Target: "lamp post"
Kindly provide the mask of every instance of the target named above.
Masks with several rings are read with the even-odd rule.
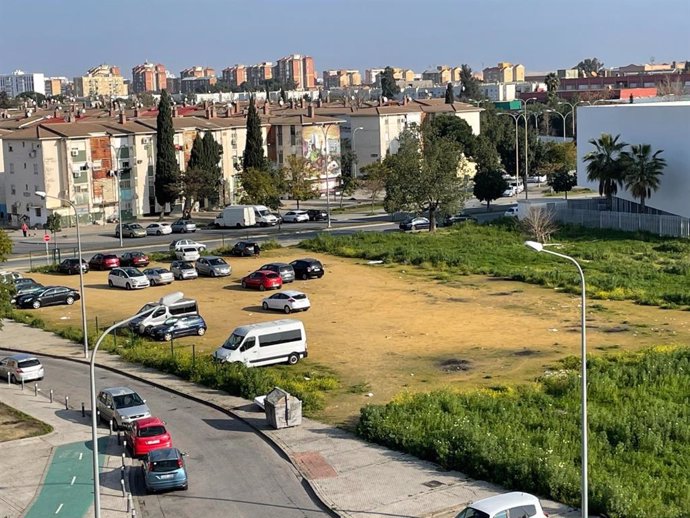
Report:
[[[499,112],[498,115],[505,115],[509,116],[513,118],[515,123],[515,168],[516,190],[515,194],[517,198],[517,191],[519,183],[519,161],[518,138],[518,120],[521,114],[516,115],[512,113],[506,112]]]
[[[562,118],[563,124],[563,140],[565,143],[566,139],[566,122],[567,116],[571,114],[572,112],[573,111],[569,112],[565,115],[556,110],[549,109],[544,111],[547,113],[553,113],[557,114]]]
[[[352,141],[353,165],[352,163],[353,169],[353,177],[357,179],[357,162],[355,150],[355,142],[356,132],[360,130],[361,130],[365,129],[362,126],[358,127],[353,130]]]
[[[331,221],[330,198],[330,192],[329,175],[327,166],[328,152],[328,148],[327,137],[330,126],[329,124],[325,124],[322,126],[322,130],[324,133],[324,148],[323,165],[323,169],[324,175],[326,179],[326,190],[327,212],[327,228],[332,228]]]
[[[83,333],[83,340],[84,358],[88,358],[88,333],[86,311],[86,305],[84,285],[84,275],[82,261],[82,254],[81,239],[79,223],[79,215],[75,204],[70,200],[50,195],[43,191],[36,191],[35,194],[44,200],[47,198],[55,199],[61,202],[69,204],[74,211],[75,215],[75,220],[77,239],[77,243],[79,267],[79,277],[81,304],[82,327]]]
[[[567,105],[571,108],[571,112],[572,134],[574,140],[575,138],[575,134],[576,130],[575,123],[575,110],[578,104],[592,104],[588,101],[579,101],[572,103],[565,101],[560,101],[556,104],[563,105]]]
[[[577,268],[581,281],[581,460],[581,514],[582,518],[588,518],[588,441],[587,408],[586,335],[586,305],[585,277],[581,267],[575,259],[567,255],[559,253],[546,249],[544,244],[533,241],[526,241],[524,245],[538,252],[544,252],[567,260],[573,263]]]
[[[114,171],[114,175],[116,179],[117,185],[118,211],[118,226],[119,244],[120,248],[123,248],[122,221],[122,206],[121,199],[120,176],[120,155],[119,151],[122,147],[117,148],[110,143],[111,150],[115,151],[116,161],[116,167]]]
[[[98,339],[93,349],[90,361],[90,392],[91,414],[92,452],[93,476],[94,498],[94,518],[100,518],[100,491],[99,468],[98,454],[97,427],[96,395],[95,378],[95,361],[96,353],[102,341],[110,332],[148,312],[153,311],[159,307],[172,304],[183,298],[183,293],[179,292],[174,292],[161,298],[158,305],[145,311],[114,324],[104,331]]]
[[[522,104],[523,108],[525,124],[524,138],[525,152],[525,161],[524,180],[525,186],[524,190],[525,194],[525,199],[528,199],[528,191],[526,183],[529,174],[528,153],[528,125],[527,104],[531,101],[539,99],[536,97],[531,97],[526,100],[518,99]]]

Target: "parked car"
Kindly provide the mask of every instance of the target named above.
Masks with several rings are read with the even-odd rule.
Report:
[[[5,284],[12,284],[15,280],[23,277],[22,273],[12,271],[0,270],[0,283]]]
[[[444,226],[451,226],[457,223],[462,223],[470,221],[477,222],[476,218],[467,214],[459,213],[460,214],[450,215],[445,217],[443,221]]]
[[[99,270],[103,270],[115,268],[120,266],[120,260],[117,255],[113,254],[106,254],[98,253],[89,260],[88,265],[90,269]]]
[[[290,263],[295,273],[295,277],[301,279],[305,280],[311,277],[321,278],[325,273],[321,262],[313,258],[306,258],[302,259],[296,260]]]
[[[284,284],[295,281],[295,273],[293,267],[286,263],[276,262],[266,264],[260,267],[259,270],[266,270],[273,271],[279,274],[282,279]]]
[[[263,291],[267,289],[280,289],[282,286],[282,279],[279,274],[271,271],[264,271],[258,270],[242,278],[241,282],[242,288],[254,288]]]
[[[100,420],[107,422],[112,419],[114,429],[127,429],[137,420],[146,418],[151,416],[151,412],[145,401],[133,389],[126,387],[115,387],[103,389],[99,392],[96,403],[97,409],[100,413]]]
[[[176,448],[160,448],[149,452],[142,462],[142,469],[145,486],[147,492],[152,492],[173,489],[179,489],[186,490],[188,487],[188,476],[182,453]]]
[[[227,276],[231,274],[232,270],[230,266],[223,258],[215,256],[207,256],[199,258],[196,262],[196,266],[197,272],[201,275],[207,275],[212,277],[221,276]]]
[[[57,270],[61,273],[70,274],[70,275],[79,273],[79,264],[80,262],[78,258],[71,258],[69,259],[64,259],[59,265]],[[88,273],[89,269],[89,265],[83,258],[81,261],[81,265],[83,273]]]
[[[197,228],[195,223],[188,219],[179,219],[171,224],[171,229],[173,233],[181,233],[196,232]]]
[[[309,217],[306,211],[300,210],[292,210],[294,211],[289,211],[283,214],[283,222],[288,223],[294,223],[305,222],[309,221]]]
[[[503,197],[512,197],[517,195],[518,194],[517,187],[514,185],[510,185],[502,194]]]
[[[142,252],[138,251],[133,252],[127,252],[123,254],[120,258],[120,262],[121,266],[131,266],[138,267],[147,266],[150,262],[148,256]]]
[[[538,175],[536,176],[529,176],[527,179],[527,183],[535,183],[537,184],[544,183],[548,180],[546,175]]]
[[[174,274],[169,270],[165,268],[161,267],[155,267],[143,270],[143,274],[147,277],[149,281],[151,286],[171,284],[174,280]]]
[[[195,261],[200,258],[200,254],[199,249],[192,247],[184,247],[175,251],[176,258],[181,260],[188,261]]]
[[[512,206],[505,211],[504,214],[505,217],[510,217],[517,218],[518,216],[518,207],[516,206]]]
[[[236,256],[249,256],[260,255],[260,246],[257,242],[245,241],[238,241],[233,247],[230,252],[231,255]]]
[[[274,294],[263,299],[262,304],[262,308],[265,310],[278,310],[288,314],[294,311],[307,311],[310,307],[310,302],[306,294],[298,291],[290,290],[286,290]]]
[[[455,518],[511,518],[515,517],[522,518],[546,518],[547,516],[544,512],[538,498],[530,494],[521,492],[512,492],[510,493],[498,495],[480,500],[473,503],[458,514]]]
[[[190,239],[178,239],[180,240],[175,240],[171,242],[169,246],[169,250],[173,251],[175,250],[179,250],[186,247],[191,247],[195,248],[201,252],[202,251],[206,250],[207,246],[203,244]]]
[[[167,235],[172,233],[172,229],[169,223],[156,222],[158,223],[152,223],[146,226],[146,231],[147,235]]]
[[[39,359],[32,355],[23,353],[19,353],[3,358],[0,362],[0,380],[7,380],[9,375],[10,382],[15,383],[19,383],[23,380],[25,382],[43,379],[45,374],[44,369]]]
[[[108,276],[108,283],[109,287],[113,287],[124,288],[128,290],[148,288],[150,283],[146,275],[136,268],[132,267],[123,267],[112,269]]]
[[[283,219],[282,215],[278,212],[271,212],[271,216],[272,214],[276,219],[276,224],[280,225],[281,224],[283,223]]]
[[[314,209],[310,209],[306,211],[310,221],[326,221],[328,218],[328,212],[324,210]]]
[[[122,225],[122,233],[123,237],[135,238],[146,237],[147,231],[140,224],[136,223],[127,223]],[[120,227],[118,224],[115,229],[115,236],[119,238],[120,232]]]
[[[399,228],[404,231],[424,230],[428,230],[430,227],[430,223],[428,219],[424,217],[413,217],[407,219],[403,221],[399,224]]]
[[[194,265],[190,262],[182,260],[176,260],[171,263],[170,269],[173,274],[175,280],[193,279],[198,277],[198,273]]]
[[[149,331],[149,335],[153,338],[159,340],[169,341],[174,338],[194,335],[203,336],[207,329],[207,325],[204,320],[200,315],[187,315],[189,316],[173,317],[168,319],[163,324],[152,327]]]
[[[15,279],[14,283],[12,299],[14,302],[20,296],[33,293],[38,291],[44,288],[44,285],[37,283],[34,279],[28,278],[22,278],[20,279]]]
[[[18,308],[32,308],[37,309],[44,306],[57,305],[72,305],[75,301],[80,299],[80,293],[71,288],[60,286],[48,286],[34,292],[17,297],[15,303]]]
[[[168,448],[172,447],[172,440],[170,435],[166,428],[165,423],[160,419],[156,417],[148,417],[135,421],[125,434],[125,438],[129,450],[133,458],[142,456],[147,454],[151,451],[161,448]]]

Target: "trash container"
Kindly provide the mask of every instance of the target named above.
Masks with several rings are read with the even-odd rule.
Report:
[[[267,394],[265,401],[265,409],[267,420],[274,428],[278,429],[300,425],[302,418],[302,401],[279,388],[277,387]]]

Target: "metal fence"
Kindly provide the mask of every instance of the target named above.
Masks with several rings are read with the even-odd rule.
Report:
[[[581,225],[587,227],[613,229],[631,232],[641,231],[663,236],[690,238],[690,219],[678,216],[651,214],[645,214],[568,208],[557,206],[554,211],[556,220],[564,223]]]

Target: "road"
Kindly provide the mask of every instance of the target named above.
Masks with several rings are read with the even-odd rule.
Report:
[[[186,458],[190,479],[190,490],[153,495],[144,495],[140,473],[134,473],[133,490],[139,501],[141,512],[138,516],[148,518],[176,517],[181,518],[197,518],[201,516],[266,517],[318,517],[331,516],[312,497],[297,475],[293,467],[247,425],[214,409],[103,369],[97,369],[97,388],[127,385],[137,391],[147,402],[153,414],[166,421],[175,446],[188,454]],[[82,401],[88,402],[89,381],[88,366],[64,360],[41,358],[47,373],[42,384],[45,390],[52,388],[58,400],[67,395],[74,406],[79,407]]]

